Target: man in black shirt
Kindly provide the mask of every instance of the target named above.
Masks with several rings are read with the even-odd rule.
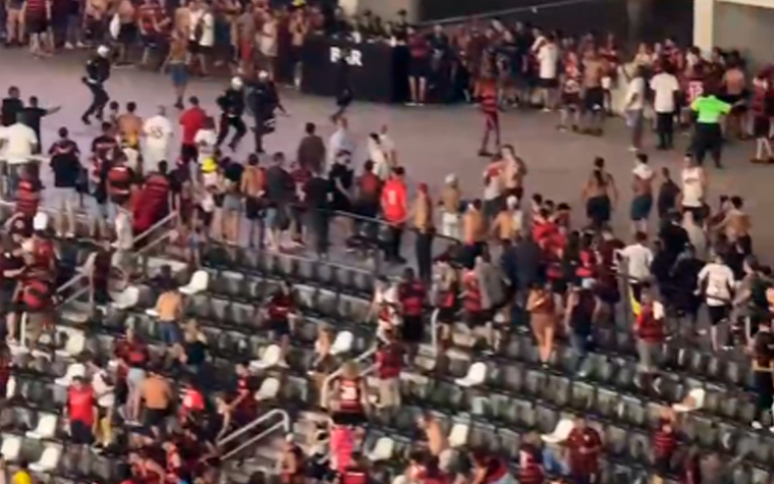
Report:
[[[2,100],[2,106],[0,109],[0,115],[2,118],[2,125],[7,127],[17,123],[17,116],[25,109],[22,101],[20,98],[20,93],[19,88],[15,86],[11,86],[8,90],[8,96]]]
[[[315,248],[320,257],[324,257],[327,252],[329,220],[328,212],[332,195],[332,190],[331,181],[320,176],[320,173],[314,173],[312,177],[306,182],[303,188],[304,200],[307,211],[307,217],[309,230],[314,234]]]
[[[41,121],[43,117],[57,112],[62,108],[59,106],[47,109],[39,107],[39,99],[35,96],[31,96],[29,99],[29,105],[22,110],[24,114],[23,119],[24,124],[31,128],[35,133],[38,140],[38,144],[35,150],[35,154],[39,154],[41,151],[42,142],[41,133]]]
[[[752,367],[754,379],[754,387],[756,395],[756,408],[757,406],[756,420],[752,422],[753,428],[759,429],[763,428],[761,423],[763,415],[772,411],[772,404],[774,404],[774,383],[772,380],[772,367],[774,364],[774,336],[771,329],[771,320],[767,318],[760,319],[758,331],[753,340],[753,344]]]
[[[49,150],[51,158],[50,164],[54,175],[54,189],[60,204],[59,214],[65,214],[67,219],[61,215],[57,216],[57,234],[61,235],[74,236],[75,222],[74,212],[76,203],[78,203],[78,195],[76,190],[78,183],[82,177],[80,159],[80,153],[78,145],[70,139],[67,128],[59,128],[59,139],[53,143]]]
[[[238,143],[246,133],[247,129],[242,118],[245,108],[245,96],[242,79],[238,77],[234,77],[231,81],[230,87],[217,99],[217,103],[222,111],[220,119],[216,146],[219,148],[227,136],[232,126],[236,131],[229,145],[232,151],[236,150]]]
[[[95,114],[100,121],[103,117],[104,109],[110,99],[104,85],[110,76],[111,70],[110,62],[108,58],[111,50],[106,46],[99,46],[95,55],[86,63],[86,75],[82,79],[92,94],[92,101],[90,105],[82,116],[81,120],[87,125],[91,124],[90,117]]]
[[[269,231],[269,244],[272,249],[279,250],[281,233],[290,226],[290,203],[293,199],[295,192],[295,183],[292,176],[284,167],[285,158],[283,153],[279,152],[272,155],[273,165],[266,172],[266,198],[269,205],[266,212],[265,224]]]

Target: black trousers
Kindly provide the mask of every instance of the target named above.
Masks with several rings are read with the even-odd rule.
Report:
[[[698,164],[702,165],[707,153],[709,153],[717,166],[721,165],[721,159],[723,140],[721,129],[719,123],[697,123],[695,129],[693,141],[693,152]]]
[[[92,102],[83,115],[84,119],[96,114],[98,118],[102,118],[104,109],[110,99],[108,94],[102,84],[96,84],[86,83],[86,84],[90,91],[92,96]]]
[[[669,149],[673,147],[674,131],[674,113],[660,113],[656,113],[657,118],[656,121],[656,129],[659,141],[658,147],[664,149]]]
[[[312,209],[309,215],[310,228],[313,234],[316,253],[320,255],[327,253],[329,236],[329,219],[327,215],[318,210]]]
[[[432,279],[432,255],[433,233],[418,233],[415,242],[415,249],[417,261],[417,271],[421,280],[426,283],[430,283]]]
[[[390,225],[389,230],[390,239],[386,246],[385,255],[388,260],[397,260],[400,256],[400,250],[404,229],[404,225]]]
[[[218,135],[217,140],[217,146],[220,146],[228,135],[231,127],[233,127],[236,131],[229,145],[230,147],[234,148],[245,135],[247,131],[246,125],[245,124],[241,117],[235,116],[230,116],[224,112],[220,118]]]

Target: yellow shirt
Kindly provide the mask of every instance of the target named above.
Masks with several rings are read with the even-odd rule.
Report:
[[[33,484],[32,478],[28,471],[20,470],[13,474],[12,480],[13,484]]]

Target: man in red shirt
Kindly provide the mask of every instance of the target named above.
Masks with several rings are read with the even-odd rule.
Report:
[[[97,417],[96,397],[92,388],[83,377],[76,377],[68,390],[66,416],[70,422],[70,439],[73,444],[77,445],[82,453],[88,452],[88,448],[93,442],[94,438],[92,430],[94,424]]]
[[[481,80],[480,95],[480,109],[484,116],[485,124],[479,156],[488,157],[492,156],[488,149],[490,135],[494,135],[495,151],[500,151],[501,141],[499,119],[498,92],[497,82],[494,78]]]
[[[581,417],[576,419],[574,428],[570,433],[565,443],[569,452],[569,459],[570,475],[574,483],[579,484],[591,484],[595,482],[597,477],[599,465],[599,457],[602,445],[601,439],[597,431],[586,424],[585,420]]]
[[[186,165],[190,162],[196,162],[198,157],[198,150],[195,141],[195,137],[198,131],[204,128],[205,120],[207,116],[206,112],[199,106],[199,101],[196,96],[192,96],[189,100],[190,107],[181,114],[179,122],[182,127],[182,132],[181,161]]]
[[[27,32],[29,36],[30,48],[32,54],[36,56],[48,54],[52,51],[52,43],[48,35],[50,23],[50,16],[51,2],[47,0],[25,0],[22,9]]]
[[[385,256],[388,261],[398,263],[405,263],[405,259],[400,256],[400,248],[406,219],[408,215],[407,190],[404,179],[405,171],[403,167],[398,166],[393,169],[391,177],[386,183],[381,194],[381,209],[384,220],[389,224],[389,239],[386,244],[385,249]]]
[[[164,35],[171,21],[165,14],[163,8],[158,0],[144,0],[139,9],[139,21],[138,23],[144,48],[140,64],[142,66],[147,66],[152,51],[157,50],[161,43],[164,39]]]
[[[384,334],[385,342],[377,351],[375,356],[377,368],[377,374],[379,378],[379,408],[389,413],[393,409],[399,408],[401,404],[400,383],[400,374],[402,369],[403,351],[402,347],[396,339],[393,328],[385,329]]]

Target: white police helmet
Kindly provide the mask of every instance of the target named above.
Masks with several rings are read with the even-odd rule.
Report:
[[[241,77],[233,77],[230,82],[231,88],[236,89],[240,89],[243,87],[244,83]]]
[[[104,45],[100,45],[97,49],[97,54],[102,57],[107,57],[110,52],[110,48]]]

